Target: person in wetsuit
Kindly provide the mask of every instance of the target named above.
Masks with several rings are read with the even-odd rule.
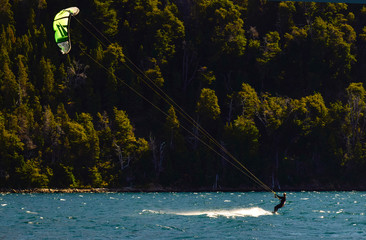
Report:
[[[281,208],[285,205],[286,199],[286,193],[284,193],[282,197],[276,194],[275,193],[275,197],[279,199],[281,202],[277,205],[274,207],[274,209],[273,213],[276,213],[277,212],[279,208]]]

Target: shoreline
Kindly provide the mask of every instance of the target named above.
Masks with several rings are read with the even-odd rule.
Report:
[[[110,188],[44,188],[15,189],[0,189],[0,194],[19,193],[43,193],[47,194],[58,193],[133,193],[166,192],[264,192],[264,189],[252,188],[220,188],[216,189],[208,188],[177,188],[171,187],[151,186],[146,187],[132,187]],[[275,192],[290,192],[313,191],[317,192],[334,191],[366,191],[366,186],[359,186],[355,187],[349,186],[337,187],[331,186],[326,186],[322,187],[318,186],[304,186],[295,188],[293,187],[284,187],[280,189],[276,189]]]

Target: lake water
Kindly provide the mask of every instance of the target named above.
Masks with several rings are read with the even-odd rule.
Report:
[[[366,239],[366,192],[287,192],[287,202],[284,208],[280,209],[278,214],[272,215],[273,206],[278,204],[279,200],[274,198],[272,194],[261,192],[248,192],[223,193],[96,193],[74,194],[6,194],[0,195],[0,239],[179,239],[356,239]]]

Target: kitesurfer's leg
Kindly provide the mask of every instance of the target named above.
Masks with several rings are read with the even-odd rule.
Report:
[[[279,204],[275,206],[274,209],[273,213],[276,213],[281,206],[281,204]]]

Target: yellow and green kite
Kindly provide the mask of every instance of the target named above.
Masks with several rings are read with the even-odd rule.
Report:
[[[71,44],[69,32],[70,21],[71,17],[76,15],[80,12],[79,8],[75,7],[72,7],[61,10],[59,13],[57,13],[54,19],[53,26],[53,28],[55,32],[55,40],[60,49],[63,54],[68,54],[71,49]]]

